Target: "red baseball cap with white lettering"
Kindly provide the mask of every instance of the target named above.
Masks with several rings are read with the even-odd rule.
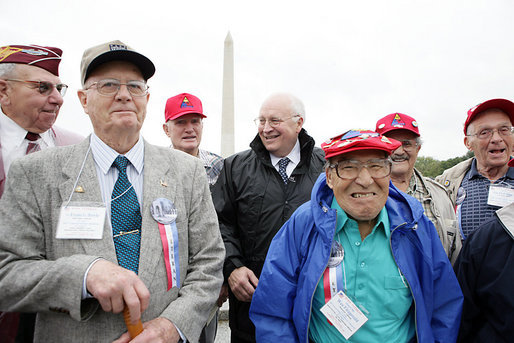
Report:
[[[332,138],[321,144],[321,148],[325,153],[325,159],[353,151],[362,150],[380,150],[385,152],[389,155],[402,145],[399,141],[383,136],[376,132],[369,130],[351,130]]]
[[[493,99],[483,102],[468,110],[467,114],[467,118],[464,124],[464,134],[467,135],[467,128],[476,116],[477,115],[489,109],[496,108],[501,110],[507,114],[510,118],[512,124],[514,124],[514,103],[508,100],[499,98],[497,99]]]
[[[166,104],[165,111],[165,123],[169,120],[174,120],[184,115],[192,113],[199,114],[202,118],[206,118],[206,115],[203,114],[203,108],[202,103],[199,98],[191,94],[187,93],[182,93],[168,99]]]
[[[56,76],[59,76],[58,69],[62,54],[62,50],[58,48],[35,45],[9,45],[7,46],[0,47],[0,63],[12,63],[32,65],[46,70]]]
[[[388,115],[378,120],[376,124],[376,131],[382,135],[390,131],[397,130],[407,130],[413,133],[419,137],[420,135],[417,121],[413,118],[405,114],[400,113],[396,112]]]

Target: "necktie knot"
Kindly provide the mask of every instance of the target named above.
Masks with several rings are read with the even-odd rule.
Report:
[[[284,183],[287,184],[288,178],[286,170],[287,168],[288,163],[289,165],[290,159],[286,157],[281,159],[280,159],[278,163],[279,165],[279,173]]]
[[[40,137],[40,135],[36,133],[28,132],[27,133],[25,138],[30,141],[33,142],[39,139]]]
[[[128,160],[125,156],[119,155],[117,156],[113,163],[113,164],[118,170],[121,173],[126,173],[126,169],[129,161]]]

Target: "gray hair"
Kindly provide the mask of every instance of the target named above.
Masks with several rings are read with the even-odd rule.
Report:
[[[269,96],[266,99],[263,103],[263,104],[267,102],[272,98],[281,97],[287,98],[290,102],[290,109],[293,113],[293,115],[303,118],[303,119],[305,123],[305,108],[303,103],[300,99],[293,95],[289,93],[274,93]],[[291,119],[296,122],[300,118],[296,117],[295,117]]]
[[[0,78],[6,78],[13,77],[15,72],[16,63],[0,63]]]
[[[420,136],[419,136],[415,138],[415,143],[416,141],[417,146],[421,147],[423,143],[423,141]]]

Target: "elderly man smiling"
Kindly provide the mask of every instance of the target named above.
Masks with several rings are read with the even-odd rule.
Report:
[[[508,166],[514,143],[513,129],[514,113],[514,103],[505,99],[493,99],[484,102],[469,110],[464,127],[464,143],[468,149],[474,152],[475,157],[462,162],[447,170],[435,180],[445,186],[450,197],[456,208],[457,217],[462,236],[464,239],[479,226],[492,217],[495,211],[509,204],[513,194],[514,182],[514,168]]]
[[[454,342],[457,336],[462,304],[462,293],[432,223],[424,216],[421,204],[413,198],[400,192],[390,183],[391,161],[388,156],[400,146],[399,142],[370,131],[351,130],[322,144],[328,162],[325,174],[321,174],[313,188],[311,201],[302,205],[276,235],[271,244],[251,306],[250,315],[256,327],[257,342],[407,342]]]

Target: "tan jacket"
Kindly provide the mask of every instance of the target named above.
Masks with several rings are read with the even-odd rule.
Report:
[[[466,174],[470,169],[474,158],[470,158],[470,159],[463,161],[452,167],[444,171],[442,175],[436,177],[435,179],[439,184],[443,185],[453,205],[456,206],[457,192]]]
[[[454,208],[443,187],[432,179],[422,176],[420,172],[415,169],[413,170],[421,179],[429,194],[425,201],[430,203],[430,208],[433,214],[436,218],[436,222],[433,223],[436,228],[438,235],[441,240],[444,249],[453,266],[462,247],[462,239],[459,231],[455,214]]]

